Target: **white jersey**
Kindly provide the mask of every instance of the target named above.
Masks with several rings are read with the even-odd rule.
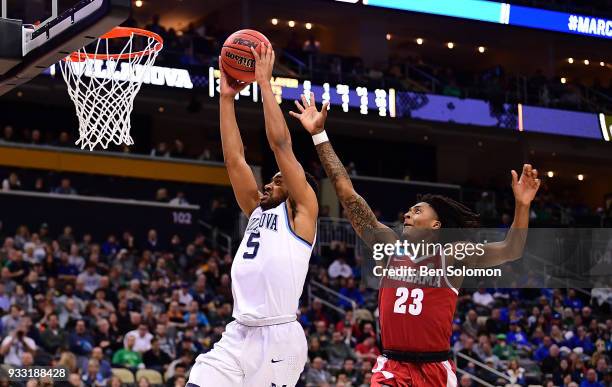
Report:
[[[258,206],[251,215],[243,239],[233,261],[231,270],[232,290],[234,301],[233,316],[237,321],[246,325],[256,326],[269,325],[295,320],[308,268],[313,246],[295,233],[290,225],[286,201],[276,207],[265,211]]]

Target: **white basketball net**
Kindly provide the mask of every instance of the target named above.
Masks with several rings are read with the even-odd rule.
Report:
[[[135,98],[146,76],[150,76],[149,71],[157,56],[158,50],[153,49],[157,43],[155,39],[144,35],[142,40],[147,42],[141,51],[145,55],[131,55],[125,59],[92,59],[88,58],[82,61],[72,60],[70,56],[60,62],[60,66],[70,97],[75,104],[77,116],[79,121],[79,139],[74,143],[83,149],[87,147],[92,151],[98,144],[105,150],[110,142],[119,145],[133,145],[134,141],[130,135],[130,116]],[[85,47],[77,51],[72,57],[95,57],[99,54],[109,54],[109,39],[99,38],[96,43],[94,52],[88,53]],[[132,33],[122,50],[119,54],[128,54],[133,52],[133,41],[136,34]]]

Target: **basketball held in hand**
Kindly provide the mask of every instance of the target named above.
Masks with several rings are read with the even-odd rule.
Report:
[[[240,81],[249,83],[255,81],[255,60],[250,50],[251,47],[256,49],[258,53],[261,53],[262,43],[270,44],[269,40],[262,34],[256,30],[245,29],[236,32],[229,36],[224,43],[221,52],[221,65],[226,73],[231,77]]]

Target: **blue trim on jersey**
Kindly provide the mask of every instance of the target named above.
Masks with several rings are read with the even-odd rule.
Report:
[[[288,210],[286,202],[283,202],[284,207],[285,211],[287,227],[292,235],[296,237],[297,239],[305,244],[310,248],[312,248],[312,244],[301,237],[295,233],[295,232],[292,228],[289,221],[289,217]]]

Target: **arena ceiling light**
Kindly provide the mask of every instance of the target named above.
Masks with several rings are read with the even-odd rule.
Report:
[[[453,42],[449,42],[448,41],[447,46],[449,49],[453,49],[454,48],[454,44]]]
[[[486,50],[487,49],[483,46],[479,46],[478,48],[478,52],[480,53],[484,53]]]
[[[305,26],[306,29],[308,30],[312,29],[312,23],[306,23]]]
[[[278,20],[277,18],[273,18],[272,20],[271,18],[271,22],[273,25],[277,25],[279,21]]]
[[[579,181],[583,181],[584,180],[584,176],[583,174],[579,174],[578,173],[577,178]]]
[[[141,0],[136,0],[134,4],[135,4],[135,6],[139,8],[143,6],[143,1]]]
[[[548,170],[547,175],[549,178],[553,178],[554,176],[554,171],[549,171]]]
[[[567,82],[567,79],[564,77],[561,77],[560,81],[563,85],[564,84]]]
[[[573,64],[574,63],[574,59],[571,57],[567,59],[568,63]]]
[[[591,62],[587,59],[585,59],[584,62],[585,65],[589,65],[590,63]]]
[[[422,45],[424,41],[422,38],[418,38],[417,37],[416,42],[418,45]]]
[[[606,64],[602,61],[599,63],[601,67],[604,67],[605,65]]]
[[[295,21],[291,20],[289,21],[288,22],[288,26],[292,28],[295,27],[296,23]]]
[[[387,33],[386,35],[386,39],[387,41],[391,40],[392,36],[391,34]]]

